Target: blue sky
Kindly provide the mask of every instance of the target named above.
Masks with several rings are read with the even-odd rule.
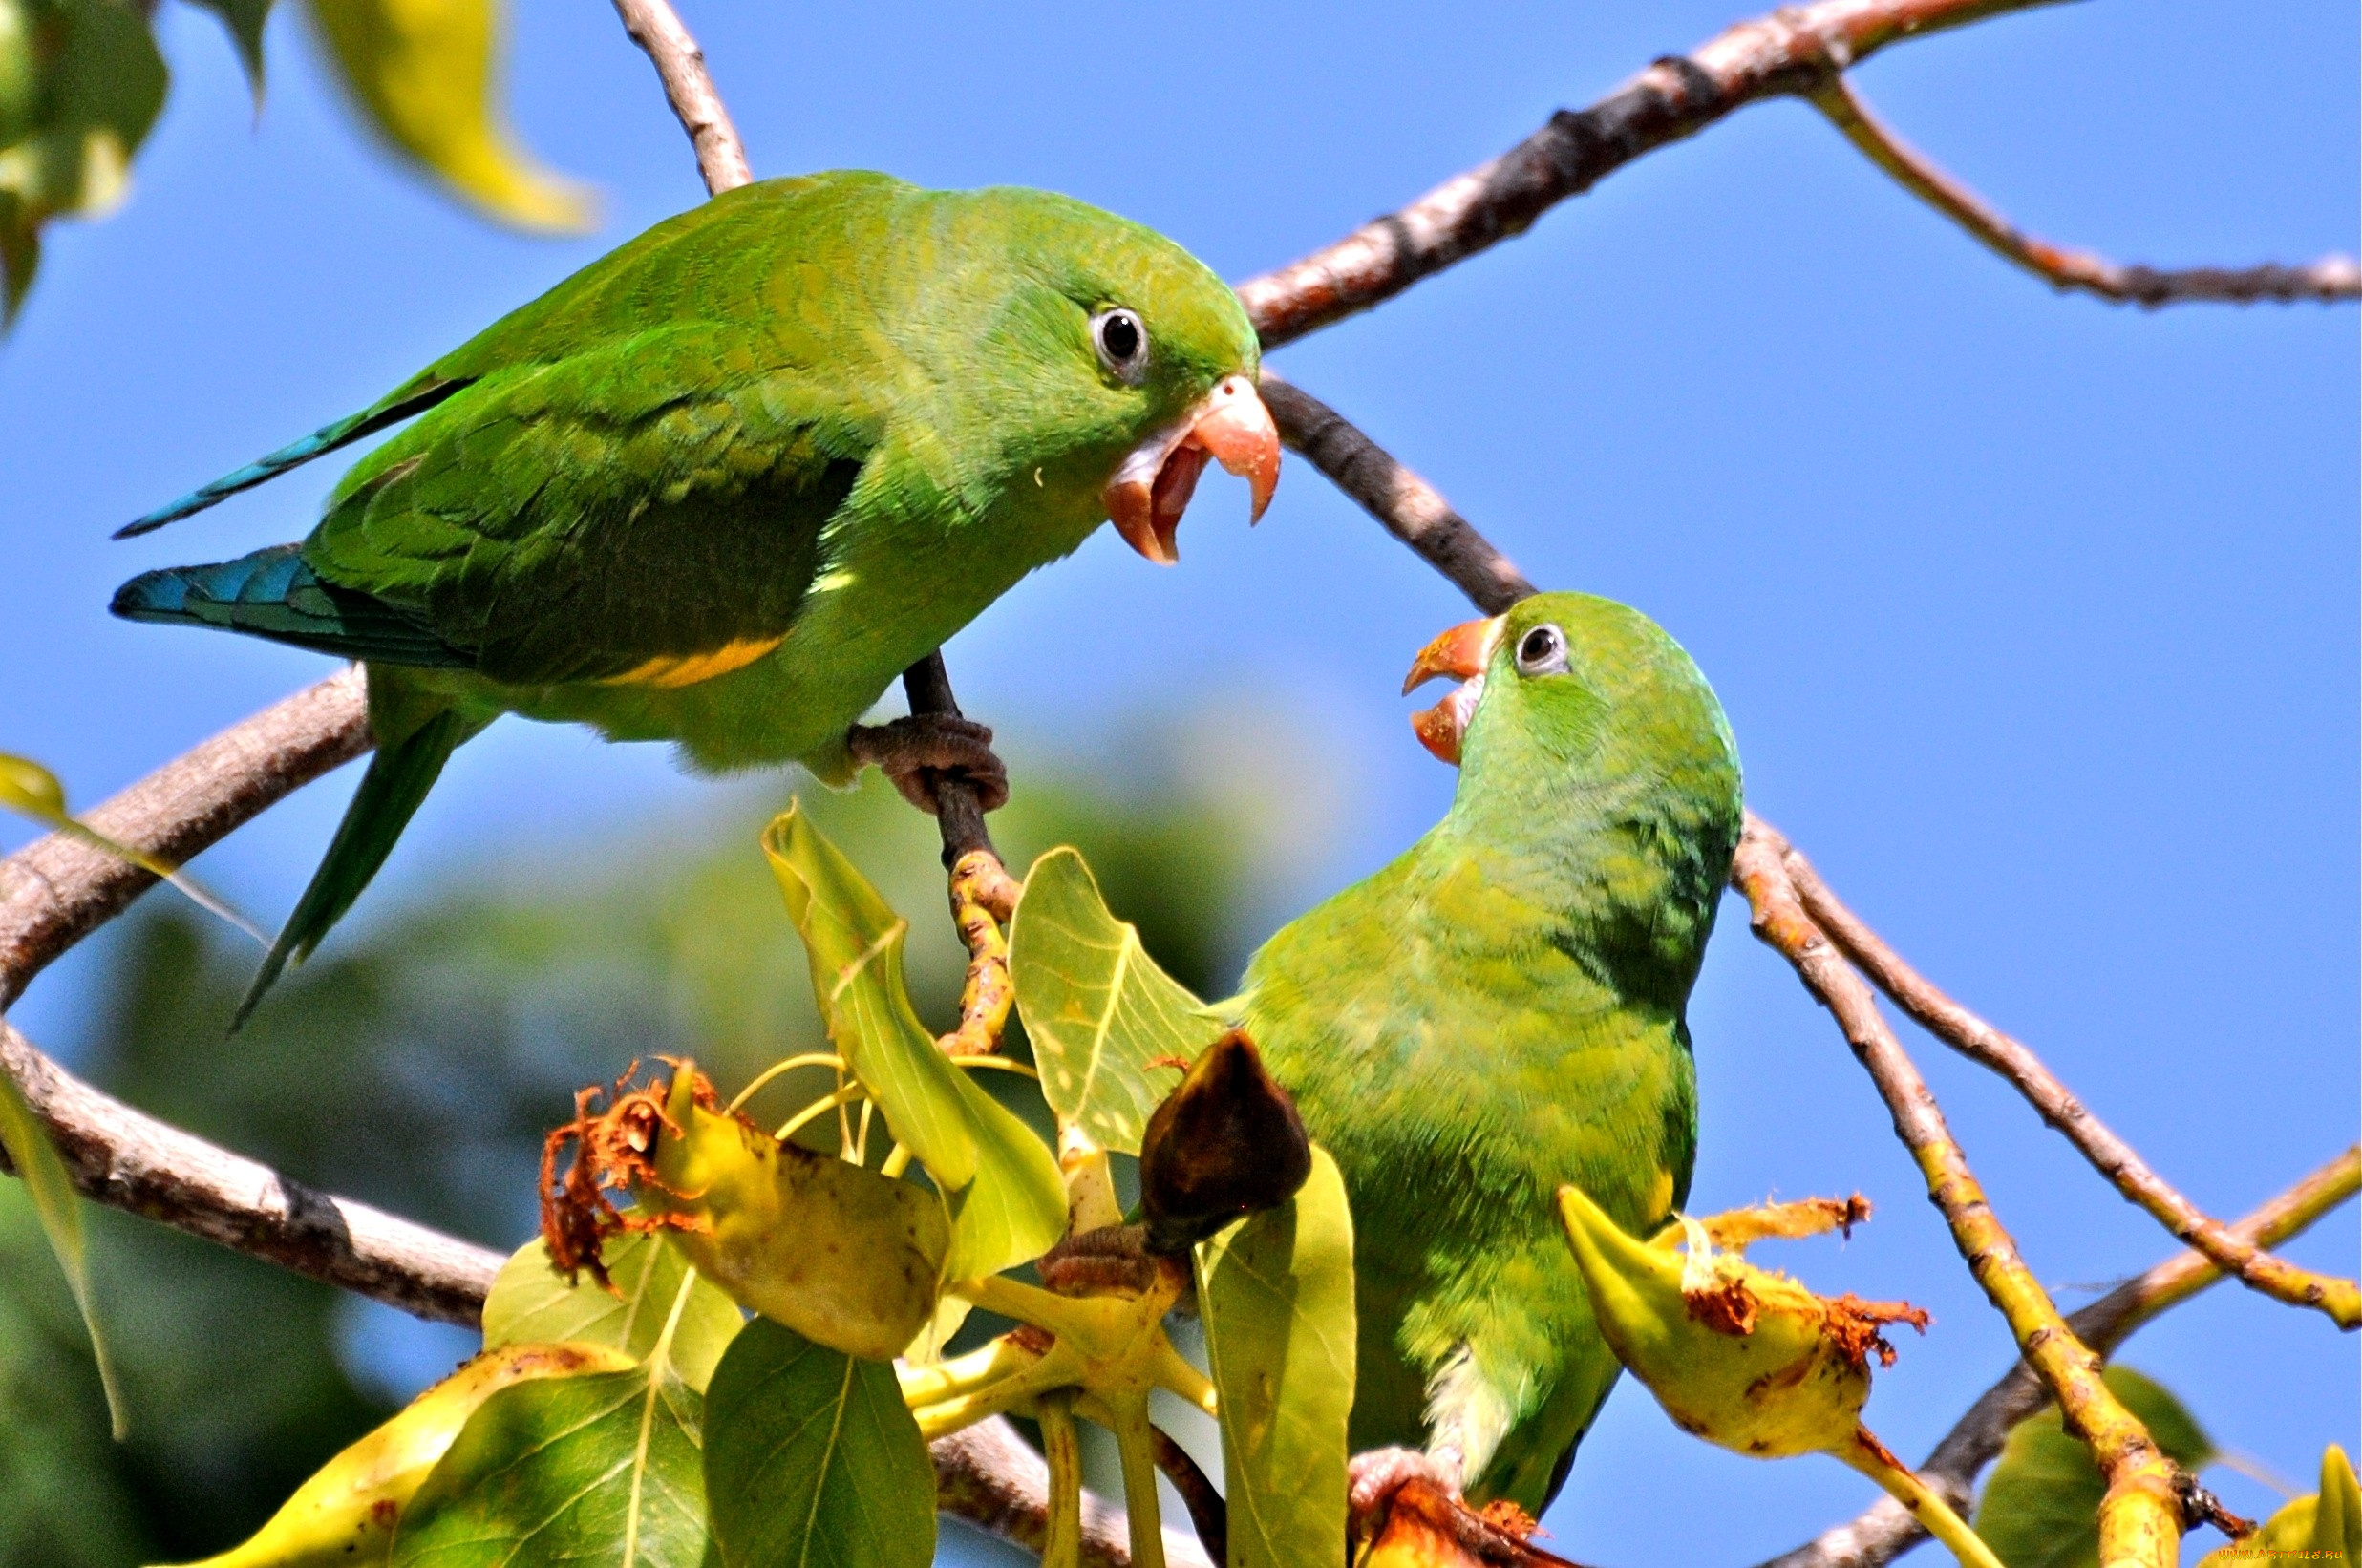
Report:
[[[2235,1214],[2351,1142],[2357,1127],[2356,314],[2352,307],[2122,309],[2055,294],[1997,262],[1884,180],[1802,105],[1777,103],[1642,160],[1506,245],[1274,359],[1438,484],[1539,582],[1628,599],[1670,626],[1717,684],[1745,753],[1751,800],[1938,982],[2019,1035],[2202,1205]],[[89,802],[326,668],[299,652],[109,621],[107,594],[132,571],[300,536],[334,472],[322,464],[141,545],[106,542],[115,524],[372,396],[478,327],[701,192],[684,141],[606,7],[526,0],[514,18],[515,118],[533,146],[606,195],[600,233],[566,244],[504,236],[455,211],[363,146],[325,91],[293,14],[271,24],[272,88],[258,125],[220,29],[186,5],[161,11],[175,91],[121,213],[53,230],[46,271],[0,361],[0,747],[44,757]],[[707,4],[688,8],[760,174],[865,164],[932,184],[1047,184],[1154,223],[1239,278],[1330,240],[1736,17],[1734,0],[1543,7],[1297,6],[1284,15],[1124,7]],[[1892,49],[1855,77],[1887,117],[2038,234],[2158,265],[2303,260],[2357,246],[2356,13],[2351,4],[2094,0]],[[1413,744],[1394,688],[1414,649],[1466,610],[1452,593],[1299,463],[1251,535],[1237,484],[1209,481],[1182,532],[1183,564],[1159,573],[1106,535],[1008,597],[947,650],[963,699],[1018,751],[1092,758],[1096,738],[1144,714],[1228,703],[1280,715],[1336,782],[1336,820],[1294,869],[1274,917],[1374,867],[1441,812],[1452,779]],[[1869,1419],[1897,1450],[1921,1454],[2010,1355],[1841,1041],[1731,904],[1693,1010],[1704,1106],[1696,1206],[1862,1188],[1881,1208],[1868,1230],[1777,1258],[1820,1287],[1919,1300],[1937,1324],[1882,1381]],[[1752,1561],[1865,1504],[1866,1485],[1830,1463],[1754,1464],[1704,1450],[1628,1387],[1611,1402],[1549,1524],[1553,1548],[1585,1559]],[[462,752],[372,898],[381,907],[487,855],[527,852],[696,809],[709,791],[653,751],[512,722]],[[2221,1443],[2302,1479],[2326,1440],[2356,1445],[2356,1346],[2319,1321],[2224,1289],[2140,1336],[2126,1358],[2181,1388]],[[1906,1035],[2032,1265],[2071,1303],[2169,1250],[1999,1083]],[[297,798],[203,861],[209,878],[273,920],[286,910],[340,810],[349,775]],[[19,1009],[35,1037],[72,1041],[78,972],[69,966]],[[2351,1210],[2293,1253],[2353,1273]],[[2268,1509],[2263,1488],[2218,1473],[2234,1507]]]

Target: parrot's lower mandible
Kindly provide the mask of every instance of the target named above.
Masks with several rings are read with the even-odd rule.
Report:
[[[224,628],[364,662],[377,752],[328,853],[247,996],[248,1009],[287,961],[309,953],[372,877],[455,749],[502,713],[589,723],[615,740],[670,740],[708,771],[797,761],[834,783],[876,760],[910,794],[921,768],[968,769],[991,805],[1004,791],[981,727],[947,721],[857,725],[897,673],[930,653],[1031,570],[1073,552],[1104,519],[1152,562],[1173,562],[1175,528],[1208,460],[1249,478],[1258,517],[1278,477],[1278,434],[1256,391],[1258,337],[1231,289],[1172,241],[1069,198],[1027,189],[930,192],[875,173],[842,172],[745,185],[657,225],[494,325],[363,411],[207,485],[122,530],[142,534],[364,436],[409,422],[346,474],[308,539],[219,563],[145,573],[117,592],[117,615]]]
[[[1346,1177],[1355,1228],[1359,1383],[1351,1421],[1356,1510],[1373,1509],[1400,1480],[1422,1473],[1479,1503],[1504,1499],[1539,1516],[1618,1374],[1553,1208],[1556,1188],[1575,1182],[1635,1236],[1655,1230],[1686,1199],[1696,1135],[1694,1079],[1685,1011],[1741,827],[1741,777],[1734,745],[1716,697],[1682,647],[1639,612],[1601,598],[1551,592],[1444,634],[1421,653],[1405,689],[1442,674],[1464,682],[1414,722],[1422,742],[1461,770],[1451,812],[1400,858],[1283,928],[1254,956],[1227,1016],[1246,1029]]]

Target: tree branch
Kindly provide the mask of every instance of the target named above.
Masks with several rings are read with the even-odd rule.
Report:
[[[667,0],[612,0],[628,36],[650,57],[671,108],[692,140],[699,169],[711,195],[750,183],[754,178],[738,134],[712,80],[702,50]]]
[[[1486,614],[1498,614],[1536,590],[1532,583],[1430,485],[1333,410],[1266,367],[1261,373],[1261,392],[1287,444],[1301,454],[1399,540],[1461,590]]]
[[[84,820],[99,834],[176,866],[184,863],[293,791],[371,749],[363,676],[357,667],[337,674],[264,710],[190,751],[93,811]],[[0,862],[0,1011],[12,1005],[39,970],[116,916],[158,880],[150,874],[71,835],[52,833]]]
[[[1266,349],[1278,347],[1393,297],[1415,284],[1526,229],[1548,209],[1648,153],[1685,138],[1749,104],[1782,95],[1819,101],[1846,70],[1888,44],[2057,0],[1819,0],[1735,24],[1684,56],[1662,57],[1585,111],[1562,111],[1518,145],[1310,255],[1237,286]],[[2309,267],[2160,273],[2053,251],[2051,255],[2108,269],[2053,281],[2105,294],[2098,283],[2111,280],[2125,298],[2153,306],[2181,300],[2349,298],[2355,294],[2353,264],[2333,258]],[[1872,156],[1990,244],[2009,227],[1968,198],[1991,221],[1982,228],[1897,169],[1858,137]]]
[[[2347,1331],[2362,1324],[2362,1289],[2353,1282],[2303,1270],[2239,1240],[2155,1173],[2134,1149],[2088,1111],[2030,1049],[1979,1017],[1924,978],[1832,893],[1803,855],[1781,840],[1782,867],[1809,917],[1880,989],[1937,1038],[2005,1078],[2124,1196],[2164,1225],[2170,1233],[2251,1288],[2288,1303],[2320,1309]]]
[[[1967,1508],[1978,1475],[2000,1452],[2011,1429],[2051,1405],[2050,1388],[2031,1367],[2021,1360],[1973,1404],[1937,1446],[1918,1473],[1959,1509]],[[2140,1326],[2223,1279],[2223,1273],[2206,1256],[2194,1250],[2179,1253],[2070,1316],[2068,1325],[2095,1351],[2108,1356]],[[1858,1516],[1759,1568],[1880,1568],[1926,1538],[1926,1532],[1892,1499],[1884,1499]],[[2362,1148],[2354,1148],[2235,1223],[2229,1231],[2250,1245],[2270,1246],[2294,1237],[2351,1197],[2362,1183]]]
[[[2267,265],[2241,269],[2201,268],[2167,270],[2114,263],[2090,252],[2061,248],[2021,231],[1994,207],[1884,125],[1841,74],[1833,75],[1806,96],[1855,146],[1903,186],[1944,214],[1994,253],[2065,291],[2078,289],[2115,303],[2134,303],[2149,308],[2182,302],[2336,301],[2362,298],[2362,270],[2351,257],[2332,255],[2300,267]]]
[[[2100,1379],[2101,1358],[2080,1342],[2031,1271],[1987,1200],[1932,1094],[1881,1014],[1871,989],[1807,914],[1785,868],[1786,840],[1750,812],[1730,880],[1749,900],[1755,935],[1789,960],[1807,987],[1831,1012],[1887,1105],[1898,1135],[1912,1153],[1971,1273],[2010,1325],[2022,1352],[2055,1394],[2070,1430],[2084,1442],[2109,1484],[2099,1514],[2100,1561],[2129,1568],[2172,1568],[2184,1525],[2176,1467]]]
[[[484,1294],[504,1260],[500,1255],[351,1200],[334,1197],[125,1106],[65,1071],[7,1025],[0,1023],[0,1067],[17,1081],[85,1196],[432,1320],[477,1326]]]

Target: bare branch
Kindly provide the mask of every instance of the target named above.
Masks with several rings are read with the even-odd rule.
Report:
[[[2240,269],[2205,268],[2164,270],[2115,263],[2090,252],[2063,248],[2022,232],[1995,208],[1884,125],[1841,74],[1834,75],[1807,96],[1853,144],[1894,180],[1950,219],[1991,251],[2063,290],[2082,290],[2106,300],[2151,307],[2184,302],[2338,301],[2362,298],[2362,270],[2351,257],[2332,255],[2300,267],[2267,265]]]
[[[1704,129],[1742,106],[1777,95],[1808,95],[1841,71],[1891,42],[2055,0],[1819,0],[1736,24],[1684,56],[1662,57],[1585,111],[1561,111],[1523,142],[1319,251],[1237,286],[1266,348],[1278,346],[1382,302],[1433,274],[1526,230],[1544,211],[1642,156]]]
[[[1463,592],[1486,614],[1497,614],[1535,591],[1534,586],[1428,483],[1328,406],[1266,367],[1261,375],[1261,392],[1287,444],[1301,454],[1399,540]]]
[[[1924,978],[1832,893],[1800,851],[1785,846],[1782,865],[1808,915],[1885,994],[1937,1038],[2007,1079],[2127,1197],[2163,1224],[2180,1240],[2194,1247],[2249,1287],[2287,1303],[2318,1308],[2348,1331],[2362,1324],[2362,1289],[2352,1281],[2312,1274],[2240,1240],[2155,1173],[2138,1153],[2089,1111],[2028,1047],[1986,1022]]]
[[[1979,1473],[1998,1456],[2011,1430],[2051,1404],[2050,1389],[2023,1360],[1977,1400],[1935,1449],[1920,1473],[1922,1479],[1965,1510]],[[2139,1326],[2219,1281],[2224,1275],[2205,1256],[2193,1250],[2177,1254],[2070,1316],[2068,1325],[2097,1353],[2110,1354]],[[1926,1533],[1892,1499],[1884,1499],[1855,1518],[1759,1568],[1880,1568],[1926,1538]],[[2353,1196],[2362,1179],[2362,1149],[2356,1147],[2229,1227],[2233,1234],[2251,1246],[2272,1246],[2296,1235]]]
[[[185,862],[299,787],[371,749],[363,676],[357,667],[322,681],[255,714],[185,753],[91,812],[85,820],[99,834],[176,866]],[[40,970],[155,885],[157,878],[74,837],[53,833],[0,862],[0,1011],[12,1004]]]
[[[712,80],[702,50],[667,0],[612,0],[628,36],[649,55],[656,70],[670,106],[692,142],[698,166],[711,195],[750,183],[754,178],[738,134]]]
[[[2180,1471],[2100,1379],[2101,1360],[2076,1338],[1998,1220],[1924,1080],[1880,1012],[1872,990],[1807,914],[1785,869],[1786,840],[1750,812],[1730,880],[1749,900],[1755,934],[1789,960],[1807,988],[1830,1010],[1888,1107],[1897,1134],[1910,1150],[1970,1272],[2010,1325],[2022,1352],[2056,1395],[2070,1430],[2083,1441],[2110,1485],[2099,1514],[2100,1560],[2132,1568],[2172,1568],[2184,1524],[2179,1488]]]
[[[15,1079],[86,1196],[431,1320],[476,1326],[484,1295],[503,1257],[351,1200],[333,1197],[138,1112],[66,1072],[8,1026],[0,1023],[0,1066]]]

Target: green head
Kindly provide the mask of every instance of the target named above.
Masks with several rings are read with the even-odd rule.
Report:
[[[1209,460],[1249,479],[1258,519],[1277,480],[1280,451],[1277,430],[1257,392],[1258,337],[1235,293],[1189,252],[1152,230],[1062,195],[998,186],[968,193],[926,193],[930,221],[921,242],[944,265],[922,293],[921,315],[936,347],[955,346],[949,358],[909,343],[913,355],[935,359],[939,383],[950,383],[999,439],[996,466],[1019,476],[1048,464],[1070,484],[1087,481],[1127,541],[1153,562],[1173,562],[1175,531],[1200,475]]]
[[[1564,592],[1533,595],[1496,618],[1465,624],[1439,636],[1420,653],[1404,689],[1442,674],[1463,683],[1413,720],[1423,745],[1462,771],[1445,832],[1499,858],[1500,874],[1525,877],[1553,907],[1583,907],[1592,922],[1628,923],[1640,947],[1660,947],[1677,970],[1692,972],[1740,827],[1741,781],[1735,747],[1716,696],[1686,651],[1649,617],[1612,600]]]

